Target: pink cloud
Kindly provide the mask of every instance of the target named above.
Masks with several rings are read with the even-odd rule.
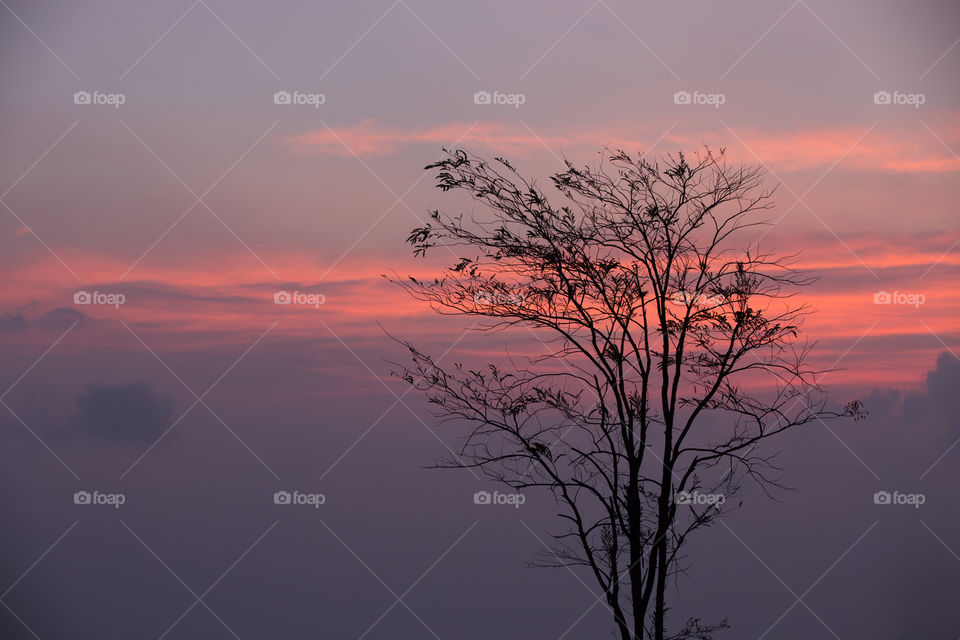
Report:
[[[213,344],[236,344],[242,350],[272,325],[271,336],[321,341],[332,339],[326,325],[348,344],[382,348],[386,332],[413,340],[436,340],[445,347],[457,340],[466,326],[461,320],[438,316],[379,275],[431,279],[450,266],[448,254],[425,259],[367,253],[346,258],[330,271],[316,253],[265,252],[262,257],[282,278],[277,281],[241,248],[182,257],[173,262],[148,261],[127,278],[120,277],[129,262],[76,251],[62,253],[84,281],[75,283],[56,260],[38,252],[34,260],[19,260],[8,268],[9,285],[0,291],[0,345],[30,344],[41,354],[74,320],[81,319],[81,330],[71,336],[71,344],[107,348],[126,333],[119,320],[127,323],[155,349],[208,349]],[[960,253],[948,250],[957,239],[952,232],[892,236],[878,232],[865,232],[849,240],[851,248],[881,277],[875,280],[852,254],[839,247],[828,233],[794,233],[771,240],[783,254],[805,247],[795,266],[823,278],[791,301],[817,309],[804,323],[805,334],[822,342],[815,352],[817,366],[829,367],[841,359],[846,370],[830,374],[830,384],[888,385],[912,386],[943,344],[954,344],[960,303],[954,291]],[[125,294],[125,304],[118,306],[73,303],[78,290]],[[460,343],[459,352],[495,359],[503,355],[501,343],[479,340]],[[875,304],[874,295],[880,291],[924,295],[924,305]],[[512,355],[543,355],[543,347],[524,331],[510,347]],[[275,304],[275,295],[281,291],[323,295],[323,303]],[[139,348],[132,337],[129,348]],[[328,366],[319,357],[317,367]]]
[[[547,129],[535,130],[525,123],[494,121],[475,123],[449,123],[417,128],[390,127],[370,118],[354,124],[335,128],[309,131],[286,139],[285,143],[297,152],[363,156],[393,154],[410,145],[427,144],[437,147],[454,145],[492,150],[504,155],[521,155],[548,150],[555,154],[576,149],[593,150],[601,146],[630,150],[647,149],[657,141],[657,150],[692,149],[704,144],[727,147],[730,152],[748,161],[760,160],[777,170],[794,171],[829,166],[841,158],[842,166],[853,169],[898,172],[948,172],[960,170],[960,157],[955,156],[942,140],[960,140],[956,127],[946,127],[937,134],[940,140],[928,130],[888,130],[878,127],[865,134],[867,126],[768,131],[719,129],[694,137],[673,133],[662,136],[641,131],[633,124],[559,132]]]
[[[574,137],[553,135],[541,137],[519,125],[501,122],[457,123],[418,128],[399,128],[384,126],[372,119],[366,119],[356,124],[330,129],[311,131],[287,139],[288,143],[297,151],[326,153],[340,155],[377,155],[398,153],[404,146],[414,144],[451,145],[455,143],[502,149],[524,150],[533,147],[559,147],[578,140]]]

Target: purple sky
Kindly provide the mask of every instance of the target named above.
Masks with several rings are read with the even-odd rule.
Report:
[[[542,181],[566,159],[591,163],[604,145],[655,154],[723,145],[735,159],[765,165],[779,188],[764,245],[782,253],[802,251],[800,264],[822,276],[804,298],[819,310],[807,323],[818,364],[839,369],[823,381],[839,401],[860,396],[872,414],[866,422],[804,428],[780,442],[786,490],[771,501],[749,486],[742,507],[696,539],[671,620],[730,618],[730,639],[955,640],[960,633],[960,522],[954,490],[960,470],[960,329],[960,210],[960,10],[953,2],[598,2],[465,3],[421,2],[34,2],[3,0],[0,4],[0,264],[6,276],[0,299],[0,506],[5,517],[0,549],[0,637],[49,639],[86,637],[203,638],[598,638],[613,631],[587,573],[523,568],[557,525],[549,496],[530,493],[521,509],[476,506],[472,493],[495,486],[468,473],[424,470],[464,433],[461,425],[437,425],[420,398],[389,378],[389,361],[403,356],[384,331],[469,362],[543,349],[531,335],[466,336],[464,319],[435,317],[379,277],[383,273],[433,273],[445,260],[414,261],[402,239],[435,207],[453,210],[465,201],[437,191],[424,168],[448,145],[504,157]],[[325,495],[320,508],[272,503],[277,490]],[[922,507],[873,504],[877,490],[925,495]],[[77,491],[125,495],[121,507],[73,504]],[[273,304],[279,290],[323,297],[318,306]],[[75,303],[82,292],[121,296],[122,305]],[[873,303],[879,292],[899,294],[891,305]]]

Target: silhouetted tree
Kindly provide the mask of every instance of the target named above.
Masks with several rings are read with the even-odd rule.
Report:
[[[815,280],[791,268],[790,260],[736,244],[752,228],[764,223],[757,215],[771,206],[761,168],[728,164],[723,151],[704,150],[691,158],[679,153],[655,160],[605,150],[597,167],[577,168],[570,163],[551,178],[557,204],[502,157],[489,162],[458,149],[425,169],[436,170],[441,191],[462,190],[483,206],[484,213],[450,216],[434,210],[430,222],[408,236],[417,256],[444,245],[461,257],[446,274],[427,282],[411,277],[399,284],[439,312],[479,317],[485,330],[528,326],[554,351],[510,366],[444,367],[406,341],[413,361],[395,373],[425,393],[440,417],[471,424],[459,454],[438,466],[478,468],[516,490],[540,486],[552,491],[567,527],[554,535],[556,549],[537,560],[542,565],[587,567],[601,587],[622,640],[708,638],[727,621],[707,625],[694,618],[674,632],[666,631],[668,579],[687,568],[681,550],[693,531],[709,525],[733,503],[727,501],[747,477],[767,488],[778,483],[771,453],[758,448],[762,441],[801,425],[838,416],[862,417],[859,401],[831,411],[806,360],[810,346],[798,336],[799,322],[809,310],[790,301],[797,289]]]

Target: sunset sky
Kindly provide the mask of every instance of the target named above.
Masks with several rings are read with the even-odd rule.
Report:
[[[607,614],[577,577],[521,568],[549,531],[553,507],[547,496],[534,497],[517,513],[478,513],[470,498],[488,479],[424,469],[463,433],[436,425],[420,398],[388,376],[402,336],[439,355],[474,362],[547,348],[532,334],[475,335],[467,318],[437,317],[382,276],[435,275],[451,263],[449,254],[415,260],[403,239],[435,209],[476,211],[478,206],[436,189],[433,173],[422,170],[447,147],[504,157],[543,185],[564,162],[594,163],[605,146],[652,156],[722,146],[733,160],[765,166],[776,201],[760,243],[820,278],[800,296],[816,310],[803,325],[833,398],[867,400],[871,420],[784,439],[785,484],[804,489],[771,502],[755,490],[727,524],[702,534],[678,612],[731,618],[733,638],[955,639],[960,629],[960,517],[958,509],[960,345],[960,9],[948,0],[636,3],[617,0],[452,3],[429,0],[230,2],[225,0],[36,2],[5,0],[0,5],[0,232],[2,381],[0,628],[5,638],[115,637],[368,638],[595,637]],[[928,502],[918,513],[878,513],[869,496],[881,490],[924,491]],[[269,495],[295,487],[327,495],[321,514],[278,512]],[[122,509],[77,506],[69,497],[79,490],[125,493]],[[317,304],[274,304],[278,291],[312,295]],[[217,587],[172,628],[172,622],[213,584]],[[222,572],[263,540],[220,584]],[[416,581],[449,548],[453,549],[420,584]],[[375,622],[413,584],[411,594]]]

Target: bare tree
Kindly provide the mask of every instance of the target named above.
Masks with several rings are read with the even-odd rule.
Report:
[[[528,327],[550,348],[548,355],[473,369],[459,364],[444,369],[431,357],[405,341],[413,360],[395,373],[425,393],[440,418],[469,424],[459,455],[439,461],[438,466],[478,468],[516,490],[542,486],[553,493],[565,528],[553,535],[557,547],[537,561],[541,565],[587,567],[602,590],[622,640],[708,638],[727,623],[704,624],[694,617],[671,633],[666,630],[668,581],[688,567],[682,549],[692,533],[719,518],[744,480],[753,479],[766,489],[778,482],[772,453],[759,447],[764,440],[813,421],[864,415],[859,401],[831,411],[807,361],[810,345],[799,336],[799,321],[811,310],[790,300],[799,288],[815,280],[791,267],[791,257],[776,257],[751,244],[737,248],[771,206],[761,168],[729,164],[723,151],[704,150],[689,158],[680,153],[652,161],[620,151],[603,151],[599,166],[578,168],[569,163],[551,178],[557,204],[502,157],[490,162],[458,149],[425,169],[436,170],[439,189],[466,191],[484,210],[467,216],[433,212],[429,223],[409,234],[417,256],[444,245],[462,257],[444,275],[428,281],[412,278],[398,281],[417,299],[429,302],[437,312],[479,317],[483,331]]]

